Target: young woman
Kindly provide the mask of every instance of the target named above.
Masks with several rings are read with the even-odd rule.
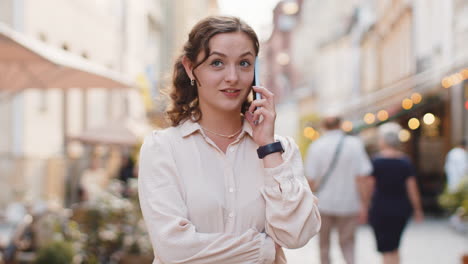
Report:
[[[423,221],[423,213],[413,165],[405,154],[399,150],[400,141],[398,135],[401,128],[397,123],[388,123],[383,125],[379,129],[379,153],[372,161],[374,170],[369,180],[372,197],[369,213],[369,222],[374,232],[378,251],[383,255],[383,264],[396,264],[400,263],[399,250],[399,245],[402,234],[407,223],[412,214],[417,222]]]
[[[286,263],[281,247],[292,248],[302,247],[318,232],[321,222],[317,206],[317,200],[310,190],[304,176],[302,162],[297,146],[292,139],[274,135],[275,112],[274,95],[264,87],[252,87],[254,76],[254,63],[259,51],[259,43],[255,33],[245,22],[233,17],[209,17],[196,24],[190,33],[182,54],[177,60],[174,67],[172,91],[170,95],[172,104],[167,112],[173,127],[154,132],[146,138],[141,150],[139,176],[139,194],[141,207],[153,246],[155,257],[154,263]],[[261,94],[263,99],[252,102],[248,99],[252,89]]]

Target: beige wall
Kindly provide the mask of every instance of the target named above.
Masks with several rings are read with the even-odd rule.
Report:
[[[24,98],[24,122],[23,127],[24,131],[23,146],[23,153],[25,156],[41,158],[60,155],[62,151],[63,141],[62,112],[62,90],[58,89],[50,89],[46,90],[34,89],[28,89],[23,92]]]
[[[66,43],[69,47],[69,51],[74,54],[81,55],[85,52],[92,61],[113,69],[118,69],[119,57],[121,50],[121,43],[119,38],[120,28],[120,17],[118,14],[118,1],[103,0],[99,1],[86,0],[80,1],[45,0],[41,1],[27,1],[24,14],[25,20],[25,33],[33,37],[38,38],[41,33],[47,37],[46,43],[60,48]]]
[[[83,102],[84,98],[83,94],[83,90],[78,88],[68,90],[66,110],[67,114],[67,120],[69,120],[67,126],[67,132],[71,135],[75,136],[82,132],[84,128],[84,120],[83,113],[84,115]]]
[[[310,94],[315,95],[322,99],[321,96],[326,96],[327,100],[316,100],[328,105],[339,104],[345,96],[350,94],[353,87],[352,74],[353,64],[352,57],[351,40],[347,39],[343,41],[345,29],[348,25],[353,12],[353,8],[365,0],[355,0],[345,1],[335,0],[319,2],[311,0],[304,0],[300,20],[297,27],[294,30],[292,38],[292,60],[298,73],[298,77],[297,84],[311,90]],[[315,104],[315,110],[312,112],[320,112],[323,108],[321,104]],[[309,114],[313,111],[309,111],[301,114]]]
[[[388,27],[388,31],[378,32],[383,34],[379,49],[380,64],[379,66],[380,86],[383,87],[389,85],[414,73],[415,66],[414,63],[412,35],[411,36],[412,28],[412,19],[410,10],[406,10],[395,20],[385,21],[381,27],[381,28]]]
[[[12,24],[13,16],[13,0],[3,0],[1,1],[0,2],[0,21],[8,24]]]
[[[379,87],[379,71],[378,64],[379,66],[378,49],[378,38],[374,35],[370,35],[364,39],[362,43],[361,62],[361,86],[363,94],[369,93],[378,89]]]
[[[0,130],[2,134],[2,136],[0,136],[0,155],[4,155],[7,153],[11,152],[11,138],[12,128],[11,130],[12,122],[12,109],[11,102],[8,100],[4,99],[0,99]]]

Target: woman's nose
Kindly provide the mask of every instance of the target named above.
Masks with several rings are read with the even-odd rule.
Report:
[[[227,68],[227,70],[225,78],[226,82],[236,82],[238,79],[238,70],[235,66],[231,66]]]

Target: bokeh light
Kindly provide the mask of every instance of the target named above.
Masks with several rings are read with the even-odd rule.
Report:
[[[398,134],[399,139],[401,142],[405,142],[409,141],[410,137],[411,139],[411,135],[410,131],[406,130],[407,129],[402,129],[401,131],[400,129],[399,136]]]
[[[367,124],[371,124],[375,122],[375,115],[372,113],[368,113],[366,114],[365,114],[364,118],[364,122]]]
[[[311,127],[306,127],[304,130],[304,136],[309,139],[313,139],[316,133],[317,133],[315,129]]]
[[[408,127],[413,130],[415,130],[419,128],[420,126],[420,121],[416,118],[411,118],[408,122]]]
[[[350,121],[344,121],[342,124],[342,130],[346,132],[351,132],[353,128],[353,123]]]
[[[466,69],[464,69],[460,72],[464,79],[468,79],[468,68]]]
[[[426,113],[423,118],[423,120],[426,125],[430,125],[434,123],[435,119],[435,118],[434,114],[430,113]]]
[[[451,78],[447,77],[445,77],[442,81],[441,83],[444,88],[450,88],[453,84]]]
[[[402,107],[406,110],[408,110],[412,108],[413,106],[413,101],[411,99],[407,98],[405,98],[402,102]]]
[[[411,95],[411,99],[414,104],[418,104],[422,101],[422,97],[421,94],[417,93],[414,93]]]
[[[380,121],[384,121],[387,120],[389,116],[387,111],[385,110],[381,110],[377,113],[377,117]]]

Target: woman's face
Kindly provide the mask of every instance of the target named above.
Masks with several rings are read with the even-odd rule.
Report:
[[[205,115],[215,111],[239,113],[242,105],[249,93],[254,76],[254,72],[255,52],[253,43],[249,37],[243,32],[236,32],[232,33],[224,33],[218,34],[211,38],[209,42],[210,53],[206,61],[197,67],[194,72],[198,79],[198,92],[200,108],[204,116]],[[204,51],[197,56],[197,61],[201,61],[205,56]],[[194,78],[190,71],[186,71],[193,80]]]

